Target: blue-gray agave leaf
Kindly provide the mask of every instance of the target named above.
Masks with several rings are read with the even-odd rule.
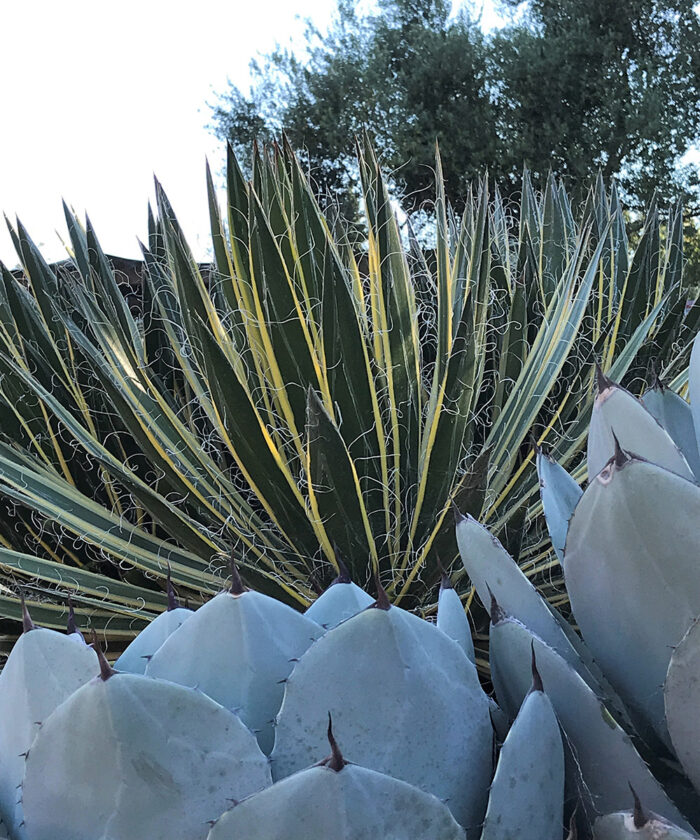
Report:
[[[594,690],[600,690],[597,680],[588,670],[549,606],[496,538],[483,526],[471,517],[459,517],[456,528],[457,542],[464,567],[484,606],[488,609],[493,595],[505,612],[518,618],[554,648],[577,670]]]
[[[178,607],[160,614],[136,636],[115,663],[115,669],[131,673],[144,674],[149,661],[169,636],[194,614],[191,610]]]
[[[491,786],[487,812],[480,840],[561,840],[562,834],[564,799],[564,753],[558,722],[550,701],[542,689],[541,683],[537,683],[526,697],[501,749],[495,775]]]
[[[69,636],[49,629],[35,628],[23,633],[14,646],[0,676],[0,813],[16,840],[24,838],[23,814],[19,788],[24,772],[24,755],[29,749],[41,723],[47,720],[52,711],[99,672],[94,652],[80,640],[79,644]]]
[[[311,604],[304,615],[326,629],[330,629],[360,612],[371,604],[374,600],[370,595],[350,580],[341,575]]]
[[[363,766],[399,778],[432,793],[444,800],[459,823],[469,830],[482,822],[491,767],[492,734],[487,697],[481,689],[475,668],[458,645],[431,624],[389,603],[369,608],[330,631],[305,653],[289,678],[278,720],[272,760],[273,776],[276,781],[309,766],[325,749],[326,733],[324,723],[328,712],[332,713],[337,739],[348,746],[348,756]]]
[[[700,792],[700,720],[697,713],[700,708],[700,623],[694,621],[681,641],[675,649],[671,658],[664,687],[665,707],[668,729],[675,752],[686,774],[696,789]]]
[[[646,391],[640,399],[647,410],[667,432],[674,441],[684,456],[697,481],[700,477],[700,455],[696,438],[691,407],[683,398],[673,391],[660,385]]]
[[[325,762],[292,775],[238,804],[220,818],[210,832],[208,840],[324,840],[373,840],[380,838],[395,840],[463,840],[464,832],[454,819],[447,807],[434,796],[407,783],[354,764],[347,763],[334,750],[334,755]]]
[[[600,472],[614,455],[616,449],[615,438],[619,443],[620,447],[625,450],[691,480],[694,476],[685,458],[671,437],[636,397],[617,384],[599,375],[599,392],[594,402],[588,437],[587,460],[589,482]]]
[[[689,365],[688,388],[697,446],[700,451],[700,340],[697,335],[694,340]]]
[[[559,560],[563,561],[563,554],[569,522],[576,506],[582,494],[582,490],[575,480],[555,461],[549,456],[540,451],[537,455],[537,469],[539,480],[540,491],[547,527],[552,541],[552,545]]]
[[[460,598],[451,585],[447,576],[443,576],[438,598],[437,627],[450,638],[457,642],[471,661],[475,663],[475,653],[471,629],[464,606]]]
[[[222,592],[198,610],[161,645],[147,665],[145,674],[199,689],[227,708],[237,712],[245,724],[257,735],[261,748],[266,754],[271,751],[274,737],[273,722],[282,701],[285,680],[289,675],[295,662],[324,631],[319,625],[277,600],[262,594],[241,589],[234,592]]]
[[[668,470],[631,457],[619,449],[616,457],[590,482],[571,520],[564,558],[565,578],[573,612],[584,639],[604,673],[637,718],[653,728],[661,739],[669,743],[664,714],[663,686],[673,648],[680,640],[695,617],[700,614],[700,577],[697,564],[700,553],[700,533],[696,527],[700,517],[700,487]]]
[[[690,828],[676,807],[667,796],[635,749],[629,737],[579,675],[562,657],[521,623],[495,611],[497,620],[490,627],[491,672],[499,702],[512,716],[518,710],[530,687],[531,681],[530,659],[533,648],[541,678],[565,736],[598,813],[609,813],[623,809],[629,804],[629,781],[649,807],[686,829]]]
[[[599,817],[595,822],[593,832],[593,840],[697,840],[697,834],[689,833],[658,815],[645,809],[633,790],[635,806],[632,810],[621,811]]]
[[[27,840],[203,840],[208,832],[207,821],[215,819],[228,807],[231,798],[243,798],[271,784],[269,764],[252,734],[236,716],[200,692],[140,675],[107,672],[77,691],[44,722],[27,756],[23,793]]]

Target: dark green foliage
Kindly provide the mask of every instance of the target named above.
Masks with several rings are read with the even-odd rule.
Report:
[[[215,133],[243,150],[254,139],[269,139],[283,130],[302,153],[321,190],[348,215],[356,214],[355,190],[358,175],[353,149],[354,136],[370,125],[384,164],[403,193],[405,209],[415,212],[432,199],[434,142],[440,143],[448,199],[463,200],[468,183],[487,168],[505,195],[519,190],[523,163],[543,179],[551,167],[575,193],[600,169],[605,176],[618,176],[628,203],[644,208],[657,188],[665,201],[681,193],[697,203],[697,177],[688,169],[679,168],[679,159],[697,138],[700,121],[700,20],[690,0],[602,0],[537,0],[496,35],[485,35],[466,6],[450,17],[450,4],[441,0],[380,0],[373,12],[359,13],[355,0],[338,0],[337,15],[327,35],[308,25],[305,58],[280,49],[252,66],[253,87],[249,97],[234,87],[222,95],[213,112]],[[518,12],[523,3],[511,0],[502,6]]]

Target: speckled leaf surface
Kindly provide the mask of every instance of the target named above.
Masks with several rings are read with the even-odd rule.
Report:
[[[223,815],[210,832],[207,840],[331,840],[433,840],[463,840],[464,832],[444,805],[435,797],[409,784],[350,763],[339,772],[325,767],[313,767],[295,774],[239,804]]]
[[[669,741],[664,719],[663,686],[673,647],[680,641],[694,617],[700,614],[700,576],[698,572],[700,537],[697,526],[700,516],[700,487],[654,464],[622,456],[617,463],[611,463],[589,484],[571,520],[564,561],[565,578],[573,612],[584,639],[604,673],[630,708],[651,726],[663,740]]]
[[[561,840],[562,834],[564,799],[564,753],[557,719],[548,697],[542,691],[531,691],[526,697],[501,749],[495,775],[491,786],[487,811],[481,840]]]
[[[284,604],[257,592],[247,591],[239,595],[222,592],[202,607],[167,639],[153,656],[146,669],[146,675],[167,679],[185,686],[196,687],[227,708],[237,712],[245,724],[255,733],[264,752],[269,753],[274,739],[273,721],[282,701],[285,680],[291,671],[295,661],[324,631],[319,625]]]
[[[269,765],[255,739],[237,717],[198,691],[139,675],[117,674],[104,681],[99,676],[74,693],[42,726],[27,758],[23,791],[27,840],[204,840],[208,831],[207,820],[216,819],[228,806],[231,797],[240,799],[271,784]]]
[[[272,761],[273,775],[276,781],[310,765],[326,752],[326,715],[332,714],[336,736],[348,760],[417,785],[444,800],[459,823],[469,829],[481,824],[491,770],[492,731],[487,697],[481,689],[475,668],[458,645],[433,625],[394,606],[387,610],[370,608],[332,630],[311,647],[296,666],[287,683],[284,700],[278,718]]]
[[[0,676],[0,811],[4,820],[19,840],[24,837],[22,805],[17,802],[20,798],[19,786],[24,772],[24,753],[28,750],[39,728],[39,722],[45,721],[56,707],[97,674],[99,670],[94,651],[82,642],[52,630],[37,628],[22,634],[14,646]]]
[[[531,648],[533,644],[538,668],[544,686],[569,745],[577,760],[584,782],[591,794],[598,813],[609,813],[623,809],[629,804],[630,793],[628,783],[632,784],[646,805],[685,828],[690,828],[676,807],[669,799],[633,746],[628,736],[615,721],[606,708],[581,678],[555,651],[515,619],[505,618],[490,627],[490,649],[493,679],[500,705],[512,714],[518,710],[531,685]]]

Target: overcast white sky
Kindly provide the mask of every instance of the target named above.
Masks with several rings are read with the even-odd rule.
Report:
[[[81,213],[87,210],[106,252],[126,257],[140,257],[136,237],[145,237],[147,201],[152,194],[152,176],[155,172],[168,193],[193,249],[202,257],[209,244],[203,160],[208,155],[214,169],[221,169],[222,147],[206,129],[215,92],[225,90],[227,78],[247,88],[249,60],[257,53],[269,51],[276,43],[302,43],[303,19],[310,16],[320,28],[326,27],[335,4],[332,0],[200,0],[186,3],[173,0],[0,0],[0,115],[0,209],[12,219],[17,214],[50,261],[66,256],[56,230],[65,235],[61,198]],[[4,224],[0,221],[0,258],[13,267],[17,260]],[[486,19],[492,20],[491,0],[486,0]]]

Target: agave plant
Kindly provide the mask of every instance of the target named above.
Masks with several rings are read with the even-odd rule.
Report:
[[[554,549],[561,557],[569,599],[582,639],[535,590],[495,538],[472,517],[459,518],[457,536],[465,568],[483,603],[491,603],[490,653],[491,673],[499,702],[512,717],[528,691],[527,651],[532,649],[576,768],[567,774],[570,795],[580,797],[586,817],[609,814],[596,822],[594,837],[687,837],[688,823],[669,810],[669,792],[679,809],[696,824],[700,816],[700,739],[696,716],[700,670],[700,594],[697,563],[700,540],[695,524],[700,510],[697,464],[700,441],[697,402],[700,391],[700,342],[695,341],[688,378],[691,405],[659,381],[639,399],[600,372],[587,445],[588,485],[584,491],[550,455],[537,454],[542,501]],[[635,788],[633,812],[616,813],[628,783]],[[666,789],[650,775],[648,763]],[[654,815],[645,814],[642,800]]]
[[[0,676],[0,833],[14,840],[227,840],[313,840],[388,837],[398,840],[563,840],[565,817],[569,822],[568,839],[623,840],[630,837],[693,839],[699,798],[673,770],[671,755],[643,740],[628,718],[618,724],[615,691],[596,670],[585,642],[552,609],[488,532],[471,518],[459,516],[456,529],[466,568],[483,598],[479,561],[486,542],[501,553],[486,560],[490,576],[492,674],[500,707],[484,693],[471,654],[468,617],[445,577],[441,590],[436,624],[392,604],[380,584],[375,602],[349,579],[346,569],[303,614],[268,596],[246,588],[233,562],[229,587],[193,612],[179,607],[169,584],[169,610],[142,631],[112,668],[95,641],[96,657],[78,634],[36,628],[25,609],[24,630]],[[674,747],[691,781],[698,787],[697,685],[700,674],[700,625],[694,622],[670,659],[665,689],[667,716]],[[569,529],[574,554],[588,540],[577,531],[577,516],[587,524],[592,499],[634,463],[665,471],[618,449],[578,502]],[[629,625],[623,635],[603,622],[601,630],[622,651],[639,641],[638,625]],[[593,567],[584,597],[595,599],[606,574]],[[639,670],[649,681],[637,698],[646,703],[656,674],[645,663]],[[544,484],[548,521],[557,522],[550,502],[552,484]],[[657,609],[654,616],[665,639],[668,622]],[[658,504],[657,525],[665,523],[669,508]],[[698,485],[669,472],[668,476],[698,492]],[[664,770],[665,790],[647,764]],[[617,487],[633,506],[639,493]],[[684,574],[682,562],[670,570],[670,578]],[[629,600],[641,594],[638,611],[646,604],[641,585]],[[567,546],[563,562],[579,562]],[[524,620],[508,616],[499,598]],[[50,659],[54,668],[48,681],[43,669]],[[619,686],[619,670],[606,671]]]
[[[35,627],[25,607],[23,632],[0,676],[0,819],[11,840],[171,840],[283,840],[380,837],[458,840],[563,840],[568,820],[568,839],[695,838],[700,816],[700,731],[697,724],[700,677],[700,595],[697,570],[700,487],[689,464],[697,462],[700,440],[690,404],[659,383],[639,400],[599,371],[586,452],[590,479],[584,492],[554,459],[540,451],[537,460],[541,500],[554,548],[561,556],[574,614],[584,638],[541,596],[492,533],[473,517],[457,512],[456,537],[465,571],[491,616],[489,655],[496,700],[485,693],[477,673],[468,618],[447,574],[443,576],[434,623],[392,604],[378,579],[376,601],[353,582],[346,567],[302,615],[290,606],[245,586],[232,559],[229,586],[194,612],[179,606],[171,582],[167,583],[168,608],[136,637],[112,668],[95,642],[97,658],[71,623],[68,635]],[[689,362],[690,397],[700,389],[699,339]]]
[[[259,590],[301,607],[311,602],[314,580],[327,581],[342,556],[359,583],[379,575],[394,602],[413,609],[431,603],[442,565],[449,569],[457,552],[449,511],[451,503],[481,519],[514,545],[539,511],[531,435],[548,443],[565,467],[579,464],[593,398],[593,359],[599,358],[610,375],[634,388],[654,357],[662,374],[681,387],[700,304],[687,311],[682,290],[682,217],[678,207],[662,222],[654,204],[632,254],[617,193],[598,181],[579,213],[553,177],[538,197],[526,174],[521,205],[512,214],[484,180],[469,197],[459,219],[445,200],[438,158],[434,250],[423,252],[409,229],[401,229],[374,154],[366,143],[359,152],[367,240],[353,246],[340,223],[327,221],[288,146],[255,153],[250,183],[230,151],[223,214],[208,174],[214,264],[205,272],[193,259],[164,190],[157,184],[157,213],[150,213],[140,305],[132,310],[88,219],[85,227],[66,209],[71,259],[69,268],[48,266],[20,222],[11,228],[22,272],[0,271],[0,490],[6,509],[0,520],[1,615],[20,620],[16,581],[31,582],[36,619],[49,628],[63,625],[66,593],[72,594],[79,623],[91,625],[113,641],[127,640],[167,607],[166,573],[195,608],[219,590],[224,559],[233,550],[243,573]],[[548,545],[534,528],[518,558],[533,579],[544,579],[552,563]]]

